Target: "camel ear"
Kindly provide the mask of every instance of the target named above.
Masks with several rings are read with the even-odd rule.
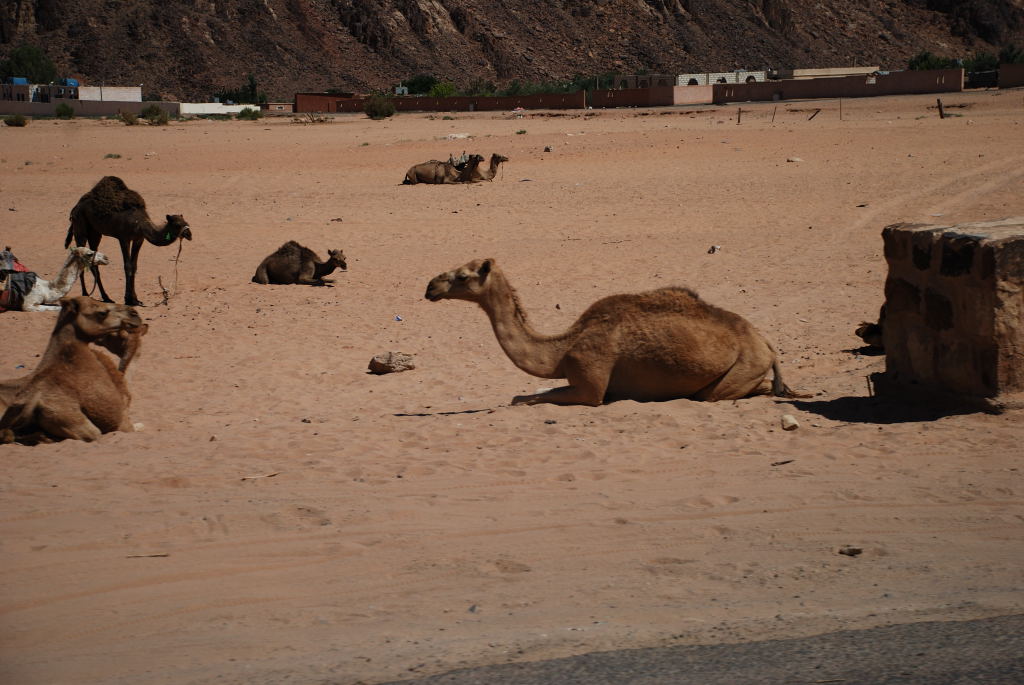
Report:
[[[77,313],[78,309],[78,300],[74,297],[65,296],[58,300],[62,308],[62,311],[73,313]]]
[[[479,276],[483,279],[490,273],[493,261],[492,259],[485,259],[478,269],[477,272]]]

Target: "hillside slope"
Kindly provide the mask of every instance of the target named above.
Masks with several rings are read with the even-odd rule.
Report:
[[[294,91],[336,88],[363,90],[385,87],[415,73],[425,72],[463,84],[476,80],[549,79],[606,72],[635,73],[642,70],[671,73],[742,68],[871,64],[902,69],[908,57],[922,50],[953,56],[1012,42],[1024,43],[1024,0],[868,0],[858,3],[834,0],[807,3],[797,0],[402,0],[8,0],[0,6],[0,57],[22,41],[43,46],[62,72],[92,83],[143,83],[146,95],[175,99],[206,99],[216,90],[240,86],[250,71],[272,98],[290,99]]]

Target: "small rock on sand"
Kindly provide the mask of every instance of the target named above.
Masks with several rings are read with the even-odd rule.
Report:
[[[400,352],[388,352],[375,355],[371,360],[368,367],[370,372],[377,374],[383,374],[415,369],[414,356]]]
[[[781,418],[781,425],[783,430],[790,431],[796,430],[799,426],[799,424],[795,417],[789,414],[784,414]]]

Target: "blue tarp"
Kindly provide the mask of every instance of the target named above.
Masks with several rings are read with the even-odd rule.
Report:
[[[28,79],[24,77],[8,77],[8,83],[15,85],[29,85]]]
[[[71,78],[61,78],[59,84],[68,87],[79,87],[79,83],[77,79]]]

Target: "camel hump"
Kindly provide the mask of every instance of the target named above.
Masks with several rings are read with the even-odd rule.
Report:
[[[96,214],[102,216],[109,216],[123,212],[146,209],[145,201],[139,193],[128,188],[121,178],[114,176],[105,176],[83,197],[79,204],[88,199],[92,211]]]
[[[281,256],[290,256],[295,255],[301,258],[314,258],[315,254],[312,250],[304,246],[293,240],[289,240],[278,248],[275,254]]]

